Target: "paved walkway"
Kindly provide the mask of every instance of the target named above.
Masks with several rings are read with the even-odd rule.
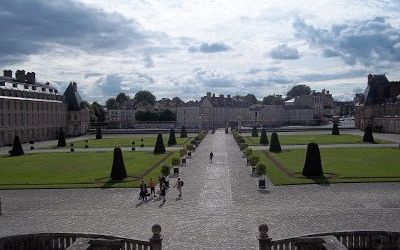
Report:
[[[182,199],[177,199],[177,190],[171,189],[167,194],[167,201],[164,205],[158,197],[142,204],[138,199],[138,189],[128,189],[15,190],[0,191],[3,203],[3,213],[0,217],[0,235],[8,235],[41,232],[81,232],[117,235],[147,240],[151,235],[151,226],[156,223],[161,224],[164,237],[164,249],[257,249],[257,232],[259,223],[267,223],[270,228],[270,236],[276,239],[313,233],[352,230],[400,230],[400,183],[350,184],[288,186],[278,187],[269,186],[268,191],[259,192],[257,188],[257,179],[250,174],[250,169],[230,134],[226,136],[223,131],[217,131],[215,135],[209,134],[188,162],[187,166],[182,167],[180,176],[185,182]],[[208,163],[208,156],[211,150],[215,153],[213,163]],[[171,178],[171,183],[175,182],[176,178]]]

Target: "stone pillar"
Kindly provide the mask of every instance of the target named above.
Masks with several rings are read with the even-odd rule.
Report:
[[[259,227],[259,234],[258,238],[259,242],[259,250],[270,250],[271,248],[271,239],[268,235],[268,228],[267,224],[261,224]]]
[[[152,230],[153,234],[152,238],[150,238],[151,249],[154,250],[162,250],[162,239],[161,230],[161,226],[157,224],[156,224],[152,226]]]

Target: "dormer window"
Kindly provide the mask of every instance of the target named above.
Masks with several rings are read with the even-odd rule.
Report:
[[[52,94],[53,90],[53,89],[49,89],[49,90]]]
[[[5,82],[0,82],[0,86],[5,86]]]
[[[47,88],[42,87],[42,91],[44,91],[45,93],[46,89]]]
[[[24,89],[29,89],[29,86],[28,85],[24,85]]]
[[[17,83],[13,83],[12,86],[15,88],[17,88]]]
[[[32,90],[36,90],[36,86],[32,86]]]

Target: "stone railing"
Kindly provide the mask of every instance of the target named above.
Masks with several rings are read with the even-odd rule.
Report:
[[[373,250],[377,249],[382,250],[400,250],[400,232],[372,231],[337,232],[311,235],[304,236],[273,241],[268,235],[268,226],[264,224],[259,226],[259,250],[292,250],[315,249],[317,250],[322,249],[336,250],[341,249],[358,249]]]
[[[153,234],[149,241],[144,241],[104,235],[71,233],[44,233],[24,235],[11,236],[0,238],[0,250],[18,250],[22,249],[37,250],[90,250],[129,250],[133,249],[150,250],[162,250],[162,242],[161,227],[158,225],[153,225],[152,230]]]

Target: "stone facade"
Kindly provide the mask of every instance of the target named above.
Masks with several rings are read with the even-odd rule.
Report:
[[[363,130],[368,126],[372,127],[374,131],[390,133],[400,133],[400,82],[389,82],[385,75],[374,75],[370,74],[368,77],[368,85],[363,95],[356,96],[358,102],[355,107],[355,124],[356,128]]]
[[[320,92],[313,92],[309,95],[304,95],[295,97],[294,104],[297,105],[303,105],[307,107],[312,108],[314,115],[315,118],[332,117],[334,114],[333,96],[326,90],[324,89]]]
[[[132,128],[136,122],[135,113],[136,115],[136,110],[130,109],[114,109],[110,110],[106,110],[106,122],[110,128]]]
[[[59,93],[57,89],[49,83],[39,83],[35,81],[35,72],[28,72],[26,75],[24,70],[18,70],[14,79],[10,70],[4,70],[4,76],[0,76],[0,146],[11,144],[17,134],[23,143],[30,140],[39,141],[47,140],[56,138],[57,131],[61,128],[65,131],[68,136],[83,134],[89,129],[89,110],[79,107],[79,110],[73,111],[69,111],[69,104],[66,100],[65,96]],[[71,125],[73,129],[75,124],[79,124],[79,128],[70,130],[68,129]]]

